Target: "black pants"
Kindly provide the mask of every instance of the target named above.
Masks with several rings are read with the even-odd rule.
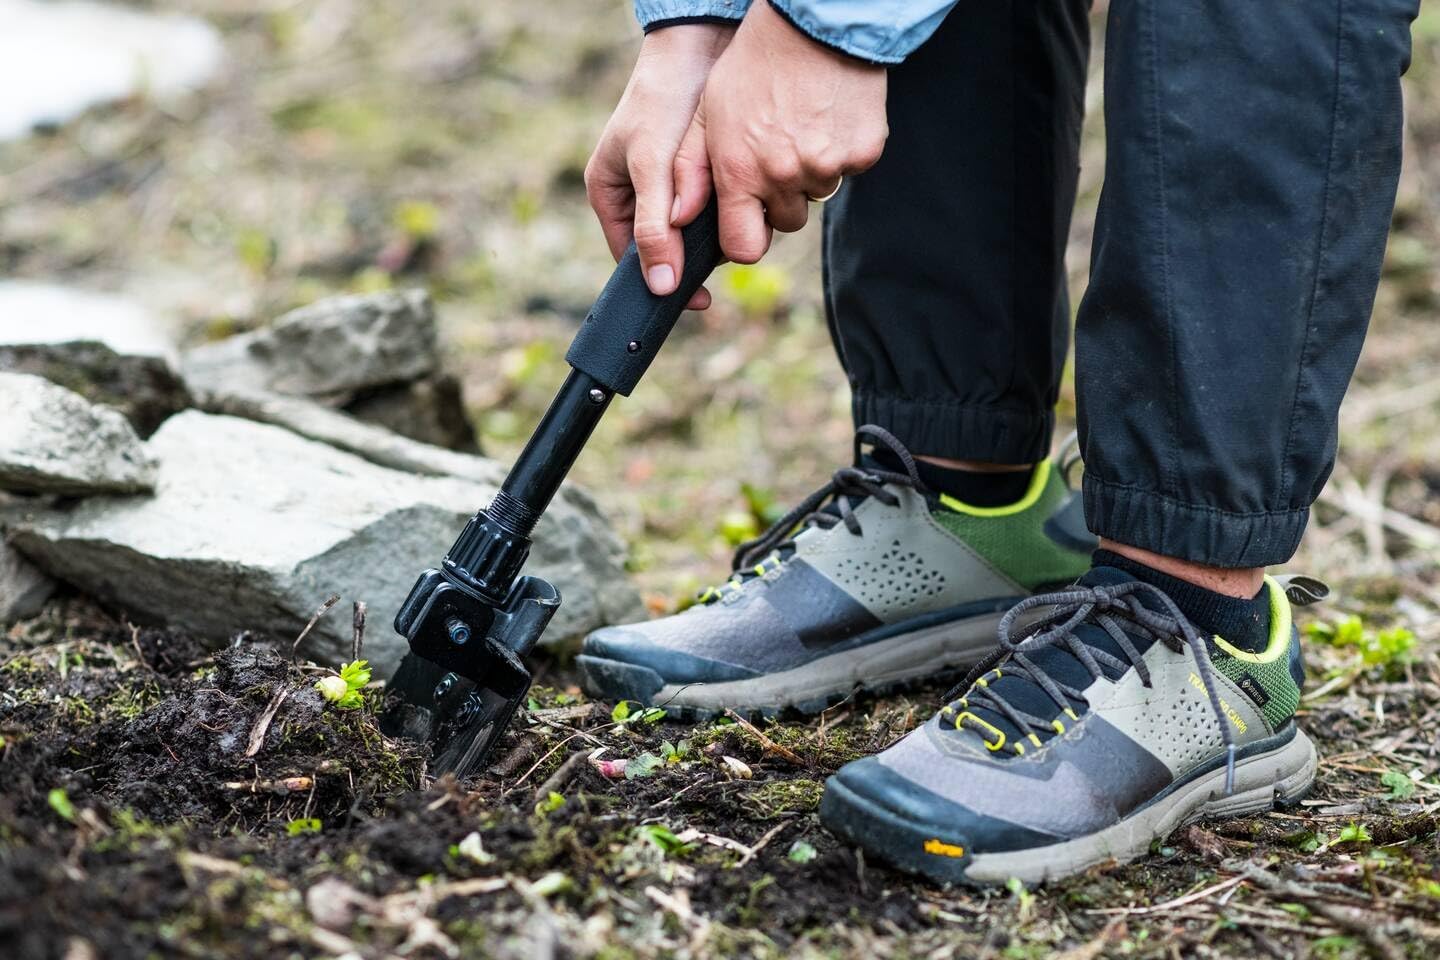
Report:
[[[1076,318],[1076,380],[1087,521],[1094,532],[1127,544],[1199,562],[1236,568],[1281,563],[1292,555],[1335,458],[1338,408],[1361,347],[1378,280],[1401,162],[1401,77],[1409,62],[1409,27],[1419,0],[1113,0],[1108,15],[1104,90],[1107,158],[1093,245],[1090,283]],[[1069,329],[1063,257],[1075,192],[1089,37],[1085,0],[986,0],[959,5],[927,44],[890,74],[889,142],[878,165],[849,181],[825,209],[826,303],[832,334],[853,388],[854,418],[888,427],[917,454],[1018,463],[1038,460],[1048,451]]]

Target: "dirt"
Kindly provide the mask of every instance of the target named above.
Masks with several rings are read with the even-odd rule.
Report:
[[[1437,836],[1440,676],[1433,654],[1360,671],[1344,648],[1319,647],[1317,669],[1350,683],[1306,708],[1301,718],[1323,752],[1321,781],[1300,811],[1187,827],[1136,865],[1106,865],[1064,883],[983,891],[934,888],[869,861],[825,832],[815,816],[823,779],[846,761],[882,748],[923,720],[942,692],[938,686],[882,701],[845,702],[819,718],[782,720],[764,727],[769,745],[731,721],[684,725],[635,713],[623,723],[579,693],[567,662],[540,660],[538,687],[485,774],[464,783],[429,778],[422,749],[382,737],[374,719],[384,691],[373,682],[360,709],[338,710],[314,689],[329,668],[289,660],[289,644],[242,633],[217,654],[174,632],[133,626],[76,598],[63,598],[0,643],[0,957],[542,956],[579,957],[759,956],[961,956],[1132,955],[1421,956],[1440,936],[1440,840]],[[602,760],[659,761],[647,776],[610,779],[589,756]],[[1379,777],[1413,768],[1417,779],[1402,800]]]

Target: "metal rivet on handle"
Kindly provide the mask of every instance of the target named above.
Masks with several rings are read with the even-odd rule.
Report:
[[[627,351],[632,354],[640,351],[640,342],[633,340],[627,344]]]
[[[588,396],[591,401],[598,404],[604,402],[606,398],[606,395],[604,391],[598,388],[592,388],[589,392]]]

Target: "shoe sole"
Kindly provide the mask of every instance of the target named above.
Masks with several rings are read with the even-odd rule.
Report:
[[[592,696],[608,700],[630,700],[666,709],[676,719],[702,722],[732,709],[743,715],[770,718],[788,710],[813,715],[859,692],[882,696],[916,683],[967,670],[996,648],[996,628],[1003,614],[1001,610],[934,625],[828,655],[792,669],[741,680],[710,683],[669,684],[655,671],[640,665],[584,654],[576,658],[584,687]]]
[[[1145,855],[1153,844],[1186,824],[1203,819],[1237,817],[1295,805],[1309,792],[1317,772],[1317,754],[1312,742],[1298,727],[1293,737],[1275,748],[1236,761],[1234,793],[1224,794],[1224,767],[1183,783],[1113,825],[1091,834],[1050,845],[1014,851],[974,854],[935,838],[934,828],[910,821],[845,786],[832,776],[827,783],[819,811],[822,823],[836,834],[898,868],[937,882],[983,886],[1002,885],[1014,877],[1028,886],[1079,874],[1094,866],[1111,861],[1126,863]]]

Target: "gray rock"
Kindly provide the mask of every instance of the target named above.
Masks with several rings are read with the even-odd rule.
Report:
[[[93,405],[78,394],[36,375],[0,372],[0,488],[13,491],[73,495],[116,492],[125,493],[152,490],[156,468],[127,419],[115,409]]]
[[[405,645],[388,627],[419,571],[438,562],[472,512],[490,500],[495,487],[450,476],[417,476],[386,468],[279,427],[189,410],[167,420],[148,445],[161,464],[155,497],[89,498],[68,509],[12,507],[0,514],[13,545],[41,568],[94,595],[220,643],[239,629],[257,629],[293,638],[322,601],[332,593],[368,602],[371,613],[365,653],[383,672],[396,665]],[[541,521],[528,571],[547,577],[559,587],[565,600],[546,637],[548,643],[568,642],[599,624],[638,616],[641,603],[622,570],[623,547],[587,498],[563,493]],[[317,625],[307,652],[324,663],[349,659],[349,618],[332,613]]]
[[[460,383],[452,374],[439,373],[413,382],[386,386],[363,392],[343,406],[344,411],[360,420],[386,428],[411,439],[464,453],[481,453],[479,443],[465,410]]]
[[[0,625],[7,626],[17,621],[36,615],[46,600],[51,596],[56,587],[56,582],[36,568],[2,539],[0,539]]]
[[[286,314],[267,327],[189,350],[182,358],[182,373],[194,389],[211,393],[246,393],[271,392],[348,402],[357,391],[419,379],[435,372],[437,355],[435,317],[428,294],[421,290],[331,297]]]
[[[160,356],[121,354],[101,342],[83,340],[60,343],[0,344],[0,371],[35,374],[74,391],[93,403],[102,403],[115,408],[127,418],[141,437],[149,437],[170,415],[192,406],[192,399],[185,385],[166,359]]]
[[[299,435],[356,455],[375,464],[425,476],[453,476],[495,486],[503,482],[507,469],[495,460],[465,454],[416,441],[304,399],[274,395],[235,395],[208,395],[201,404],[206,411],[281,426]],[[574,488],[566,488],[569,496],[584,496]]]

